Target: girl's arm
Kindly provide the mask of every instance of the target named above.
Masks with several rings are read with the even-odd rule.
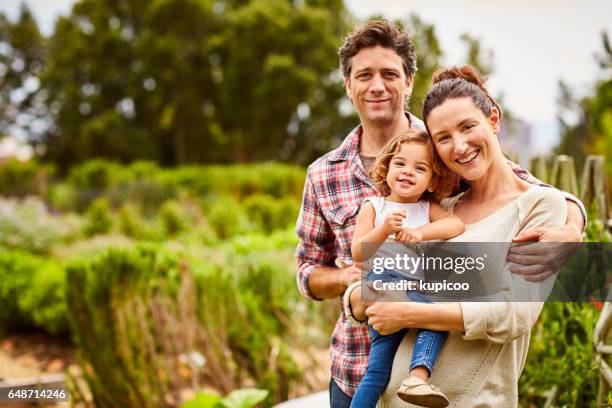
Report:
[[[429,210],[429,214],[431,222],[416,229],[422,236],[422,241],[439,240],[444,240],[456,237],[465,231],[465,224],[457,216],[445,211],[436,203],[430,203]]]
[[[367,260],[377,251],[379,246],[386,240],[389,235],[401,229],[401,224],[404,217],[403,213],[395,212],[388,215],[383,223],[377,227],[374,226],[375,216],[375,210],[371,202],[367,201],[363,205],[357,217],[351,248],[352,255],[354,262],[363,262]],[[367,243],[367,253],[362,252],[362,245]]]

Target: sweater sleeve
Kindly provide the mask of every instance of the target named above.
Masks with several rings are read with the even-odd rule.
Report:
[[[523,335],[527,334],[535,323],[543,307],[543,302],[461,302],[465,333],[463,338],[467,340],[483,339],[495,343],[508,343]],[[518,199],[518,221],[520,225],[520,231],[545,226],[560,226],[565,224],[566,218],[566,199],[558,190],[541,187],[533,187]]]

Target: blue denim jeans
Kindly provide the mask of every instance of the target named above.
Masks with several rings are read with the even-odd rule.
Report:
[[[403,329],[389,335],[381,335],[369,325],[368,327],[372,342],[367,368],[364,376],[360,383],[350,407],[363,408],[374,407],[390,381],[391,369],[396,352],[408,329]],[[417,334],[414,346],[410,369],[421,366],[427,368],[431,374],[439,351],[449,333],[420,329]],[[393,271],[386,270],[381,274],[370,273],[367,278],[368,281],[380,280],[384,282],[391,282],[408,279]],[[422,303],[433,303],[421,293],[413,291],[407,291],[406,294],[411,301]]]
[[[329,390],[330,396],[330,408],[348,408],[351,406],[351,402],[352,398],[350,397],[342,391],[333,379],[331,379],[330,384]]]

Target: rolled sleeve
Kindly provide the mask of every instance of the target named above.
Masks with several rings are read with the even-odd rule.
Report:
[[[485,340],[494,343],[508,343],[530,332],[538,317],[543,306],[542,302],[491,302],[487,303],[483,302],[460,302],[464,323],[464,327],[465,333],[463,337],[466,340]]]
[[[299,239],[296,251],[297,271],[297,284],[301,294],[307,299],[318,300],[311,292],[309,286],[309,280],[310,276],[316,267],[322,265],[333,265],[333,261],[335,257],[335,246],[334,235],[332,230],[320,209],[318,202],[309,173],[307,176],[304,190],[302,204],[300,210],[296,227],[296,232]]]

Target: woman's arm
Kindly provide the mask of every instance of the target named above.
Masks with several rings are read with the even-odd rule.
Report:
[[[459,303],[447,303],[431,304],[411,302],[378,302],[373,304],[366,309],[366,314],[368,318],[368,323],[377,331],[381,334],[385,335],[393,333],[405,328],[420,328],[439,331],[451,331],[464,333],[464,322],[462,310]]]

